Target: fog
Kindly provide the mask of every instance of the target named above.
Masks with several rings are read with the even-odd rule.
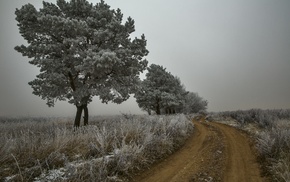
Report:
[[[290,1],[286,0],[222,0],[218,1],[212,0],[173,1],[149,0],[145,1],[123,0],[108,0],[106,1],[113,9],[120,8],[126,19],[130,15],[135,21],[135,29],[134,36],[139,37],[144,32],[148,44],[147,48],[150,52],[147,58],[150,63],[163,65],[169,71],[180,78],[188,91],[197,92],[209,102],[208,111],[219,111],[258,108],[271,109],[290,108],[290,10]],[[1,27],[0,38],[1,47],[0,52],[0,101],[0,116],[73,116],[76,112],[74,106],[64,102],[57,102],[54,108],[49,108],[44,100],[32,94],[32,89],[27,83],[35,78],[39,71],[36,67],[28,63],[29,59],[14,50],[14,46],[26,43],[19,33],[14,13],[16,9],[29,2],[37,8],[43,6],[40,0],[14,0],[12,1],[0,1],[0,23]],[[102,104],[96,96],[94,100],[89,106],[90,115],[101,115],[127,113],[138,114],[143,113],[138,107],[133,97],[121,104]],[[95,3],[100,1],[89,1]],[[47,2],[57,2],[51,0]]]

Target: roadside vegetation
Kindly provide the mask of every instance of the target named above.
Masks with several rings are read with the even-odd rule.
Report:
[[[230,111],[217,113],[213,115],[215,120],[223,121],[228,124],[235,124],[235,126],[245,130],[251,133],[254,137],[256,141],[256,146],[260,156],[260,161],[264,168],[263,170],[264,174],[271,177],[271,181],[283,181],[287,182],[290,181],[290,114],[290,110],[269,110],[254,109],[250,110]],[[229,122],[234,119],[235,123]]]
[[[91,125],[80,128],[75,131],[70,122],[71,119],[61,119],[56,118],[52,119],[42,118],[1,118],[0,125],[0,181],[109,181],[130,180],[133,174],[142,169],[148,168],[153,163],[170,154],[182,145],[185,140],[193,131],[193,123],[182,114],[181,115],[161,116],[137,116],[129,115],[92,118]]]

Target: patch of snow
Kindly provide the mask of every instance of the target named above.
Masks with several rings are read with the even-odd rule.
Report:
[[[55,169],[47,171],[48,172],[43,173],[38,177],[35,178],[34,181],[35,182],[53,181],[58,180],[65,180],[68,178],[64,177],[66,170],[65,168],[58,168],[60,169]]]
[[[4,179],[5,182],[7,182],[11,180],[17,176],[18,175],[11,175],[13,176],[9,176]]]

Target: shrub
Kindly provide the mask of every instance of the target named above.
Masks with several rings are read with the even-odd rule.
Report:
[[[231,111],[221,112],[216,115],[218,115],[224,117],[230,117],[234,119],[242,126],[246,124],[252,123],[256,123],[262,128],[272,128],[275,123],[275,121],[285,119],[289,119],[290,117],[290,111],[289,109],[279,110],[266,110],[256,109],[252,109],[250,110],[245,110]]]

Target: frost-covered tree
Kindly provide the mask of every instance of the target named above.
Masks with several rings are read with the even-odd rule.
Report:
[[[184,98],[183,108],[183,112],[188,114],[191,113],[196,113],[200,111],[205,111],[207,108],[208,102],[198,95],[198,93],[188,92]]]
[[[74,126],[79,127],[82,113],[84,110],[84,125],[88,124],[88,111],[87,106],[92,100],[93,96],[99,96],[103,103],[107,103],[111,101],[115,103],[120,103],[128,99],[130,94],[135,92],[137,84],[139,80],[139,75],[147,66],[147,62],[144,58],[148,53],[146,46],[145,36],[131,40],[130,34],[135,31],[134,20],[130,17],[123,23],[123,16],[120,9],[113,10],[103,1],[94,5],[84,0],[72,0],[68,2],[65,0],[57,0],[56,4],[43,2],[43,7],[38,10],[31,4],[27,4],[16,10],[15,14],[20,33],[27,42],[27,45],[15,46],[16,50],[31,59],[29,63],[33,64],[40,68],[40,73],[35,80],[28,83],[33,89],[33,94],[41,97],[46,100],[48,106],[53,106],[57,100],[66,100],[70,103],[76,105],[77,111]]]
[[[155,111],[159,115],[162,110],[169,114],[170,113],[174,113],[176,108],[181,106],[182,104],[183,95],[185,94],[185,90],[181,84],[180,79],[174,76],[170,73],[166,71],[166,69],[159,65],[152,64],[148,69],[148,73],[146,75],[146,79],[142,80],[141,87],[135,95],[136,100],[140,108],[148,112]]]
[[[164,97],[163,102],[164,110],[166,114],[182,113],[182,106],[184,102],[184,98],[188,92],[186,91],[179,78],[176,76],[170,75],[171,79],[169,79],[168,87],[167,87],[168,89],[166,93],[170,93],[170,97]]]

